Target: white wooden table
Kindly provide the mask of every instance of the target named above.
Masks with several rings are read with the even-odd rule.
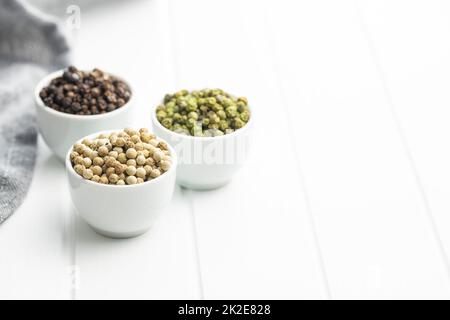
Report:
[[[110,298],[208,298],[308,298],[331,299],[368,298],[450,298],[450,143],[450,2],[445,0],[286,0],[282,1],[198,0],[137,0],[111,2],[106,6],[82,10],[81,30],[73,31],[75,65],[93,65],[116,71],[134,83],[139,106],[135,125],[150,126],[150,111],[165,93],[181,88],[219,87],[250,99],[257,120],[254,146],[247,164],[228,186],[208,193],[176,189],[172,203],[154,229],[139,238],[124,240],[111,240],[95,234],[75,213],[69,198],[63,167],[40,139],[36,171],[28,197],[22,206],[0,229],[0,298],[50,298],[73,299]]]

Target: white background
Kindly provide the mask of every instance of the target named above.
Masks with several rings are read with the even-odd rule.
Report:
[[[63,299],[108,298],[256,298],[334,299],[367,298],[450,298],[449,266],[450,226],[450,2],[445,0],[290,0],[277,1],[209,0],[136,0],[116,1],[82,10],[81,30],[71,30],[74,43],[74,64],[81,66],[97,66],[115,72],[134,83],[138,105],[136,125],[150,126],[150,111],[166,93],[183,88],[220,87],[234,94],[248,96],[256,121],[255,143],[249,161],[230,184],[218,190],[203,192],[176,189],[172,203],[158,223],[149,233],[135,239],[111,240],[95,234],[75,213],[69,198],[63,166],[40,140],[36,171],[28,197],[22,206],[0,229],[0,298],[59,298]]]

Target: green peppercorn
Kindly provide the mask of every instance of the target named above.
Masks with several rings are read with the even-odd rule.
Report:
[[[248,101],[246,97],[240,97],[236,100],[239,102],[242,102],[246,105],[248,105]]]
[[[178,133],[195,136],[218,136],[231,133],[245,126],[250,119],[251,115],[248,106],[248,100],[244,97],[235,97],[227,93],[220,89],[205,89],[189,92],[186,90],[181,90],[172,94],[167,94],[164,98],[164,103],[156,108],[156,115],[157,119],[162,125],[168,129]]]
[[[246,111],[245,111],[240,114],[240,118],[244,123],[248,122],[250,117],[250,113]]]
[[[210,97],[206,99],[208,100],[207,101],[210,106],[211,106],[215,105],[217,101],[216,101],[215,97]]]
[[[161,124],[165,127],[169,129],[172,127],[173,119],[168,117],[169,118],[164,118],[161,122]]]
[[[172,98],[173,97],[169,94],[166,94],[164,98],[164,101],[165,103],[171,100]]]
[[[177,112],[178,113],[174,113],[173,118],[174,121],[176,122],[180,122],[182,120],[182,116],[181,114]],[[196,114],[195,112],[194,114]]]
[[[228,122],[225,120],[221,120],[219,124],[219,128],[224,131],[228,128]]]
[[[242,128],[245,124],[244,121],[239,118],[235,118],[233,122],[234,123],[234,127],[237,129],[238,129]]]
[[[192,136],[203,136],[203,131],[201,126],[199,126],[195,125],[191,130],[190,132]]]
[[[192,118],[189,118],[186,124],[187,128],[191,129],[192,128],[196,125],[196,120]]]
[[[193,111],[197,110],[198,106],[195,98],[192,98],[187,100],[187,110],[189,111]]]
[[[192,111],[188,113],[188,118],[191,119],[198,120],[198,118],[199,116],[197,112]]]
[[[236,117],[238,112],[238,111],[236,106],[230,106],[226,108],[226,115],[231,118]]]
[[[216,114],[218,115],[220,119],[225,120],[227,117],[225,111],[221,110],[218,110]]]
[[[165,118],[167,117],[167,113],[164,111],[162,110],[157,112],[157,118],[159,122],[160,120],[160,122]]]

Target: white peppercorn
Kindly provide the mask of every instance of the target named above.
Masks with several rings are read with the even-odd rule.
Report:
[[[146,172],[147,175],[151,172],[153,168],[149,165],[146,165],[143,167]]]
[[[87,147],[84,151],[84,156],[92,160],[93,153],[94,151],[92,149],[88,148]]]
[[[101,146],[98,148],[98,152],[99,156],[103,156],[102,157],[106,156],[109,152],[108,148],[105,146]]]
[[[114,165],[115,173],[120,174],[124,172],[126,170],[127,166],[125,164],[117,163]]]
[[[98,152],[94,150],[94,151],[91,152],[89,157],[92,159],[90,160],[92,160],[97,157],[98,157]]]
[[[138,135],[132,135],[131,137],[131,141],[136,144],[140,142],[141,142],[140,136]]]
[[[106,140],[104,138],[100,138],[100,135],[96,141],[95,145],[98,147],[104,146],[106,144]]]
[[[83,144],[77,143],[76,143],[73,148],[73,150],[79,154],[83,153],[84,149],[85,148]]]
[[[139,143],[135,143],[135,147],[136,151],[139,151],[137,152],[144,150],[144,147],[142,142],[137,142]]]
[[[93,165],[97,166],[101,166],[100,167],[104,164],[104,162],[103,158],[99,157],[95,157],[93,160]]]
[[[151,166],[155,165],[155,160],[151,157],[150,157],[146,159],[146,163],[145,163],[146,165]]]
[[[134,176],[136,174],[137,170],[135,166],[128,166],[126,170],[125,169],[126,174],[130,176]]]
[[[126,140],[125,144],[125,148],[127,149],[134,148],[134,144],[131,140],[131,139],[127,140]]]
[[[99,182],[103,184],[108,184],[109,182],[108,178],[106,176],[105,174],[105,176],[101,176],[100,179],[100,181]]]
[[[74,164],[79,164],[84,166],[84,161],[83,157],[79,156],[77,156],[73,161]]]
[[[142,167],[138,167],[140,168],[137,168],[135,173],[138,178],[145,178],[146,174],[146,170]]]
[[[116,142],[116,145],[119,147],[123,147],[125,144],[125,139],[121,137],[119,137]]]
[[[80,143],[75,143],[70,154],[70,158],[74,171],[79,175],[86,179],[102,184],[125,185],[138,184],[158,177],[165,172],[170,170],[172,159],[166,143],[160,140],[154,135],[150,133],[145,128],[138,131],[132,129],[128,129],[110,134],[102,134],[93,139],[85,139]]]
[[[96,175],[100,176],[102,173],[102,168],[100,166],[96,165],[94,166],[92,166],[91,169],[94,175]]]
[[[132,185],[137,183],[137,178],[134,176],[129,176],[126,178],[126,182],[128,185]]]
[[[75,151],[72,151],[70,155],[70,158],[72,162],[77,156],[78,158],[79,154],[79,153]]]
[[[105,160],[104,165],[105,163],[106,167],[111,167],[115,166],[115,165],[117,162],[114,158],[110,157],[106,157],[104,158]]]
[[[115,159],[119,158],[118,157],[118,152],[116,151],[110,151],[109,154],[109,156]]]
[[[168,148],[167,144],[163,141],[159,141],[158,145],[156,146],[158,147],[162,150],[168,150]]]
[[[116,134],[112,134],[110,137],[110,140],[111,144],[115,145],[116,143],[117,145],[118,136]]]
[[[90,158],[86,157],[83,159],[83,163],[86,168],[89,168],[92,164],[92,160]]]
[[[165,154],[160,151],[156,151],[153,155],[153,159],[157,162],[160,162],[162,159],[164,155]]]
[[[128,166],[132,166],[136,167],[137,165],[136,160],[134,159],[130,159],[129,160],[128,159],[126,163]]]
[[[84,166],[80,164],[76,164],[74,167],[75,172],[79,174],[80,175],[82,175],[84,170],[85,170],[85,167]]]
[[[147,143],[152,139],[152,136],[150,134],[143,132],[145,133],[141,133],[141,141]]]
[[[91,169],[84,169],[83,172],[83,176],[84,178],[89,180],[93,177],[93,173]]]
[[[127,148],[126,154],[127,158],[131,159],[135,159],[137,156],[137,151],[133,148],[129,148],[128,150]]]
[[[127,162],[127,158],[125,153],[120,153],[117,158],[117,159],[120,163],[125,164]]]
[[[117,183],[118,179],[119,181],[119,176],[116,174],[111,174],[108,179],[109,179],[109,182],[113,184]]]
[[[156,178],[160,176],[161,174],[160,170],[156,169],[154,169],[150,172],[150,176],[153,178]]]
[[[110,175],[115,173],[115,169],[114,167],[110,167],[106,169],[106,174],[108,178]]]
[[[159,143],[159,141],[155,139],[151,139],[149,142],[149,145],[150,143],[153,147],[157,147]]]
[[[167,171],[170,169],[171,163],[168,161],[161,161],[160,166],[162,170],[166,172]]]
[[[144,155],[139,155],[138,157],[137,155],[136,162],[139,165],[144,165],[146,163],[146,159]]]

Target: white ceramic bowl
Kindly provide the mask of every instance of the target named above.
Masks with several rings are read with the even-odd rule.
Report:
[[[172,167],[158,178],[140,184],[130,185],[109,185],[97,183],[83,178],[74,171],[70,159],[71,147],[66,154],[65,163],[71,198],[80,216],[98,233],[105,236],[115,238],[127,238],[137,236],[146,232],[154,223],[163,210],[171,200],[175,186],[177,158],[173,148],[169,146],[172,158]],[[92,139],[102,133],[111,132],[107,131],[86,136]]]
[[[82,137],[97,131],[114,129],[115,128],[128,127],[132,125],[132,107],[134,104],[134,92],[130,84],[121,78],[116,76],[127,84],[131,91],[131,96],[128,102],[123,106],[111,112],[97,115],[77,115],[69,114],[57,111],[45,105],[39,95],[41,89],[49,84],[51,80],[62,75],[64,71],[60,70],[48,75],[39,82],[35,90],[35,102],[37,113],[37,121],[39,130],[44,140],[48,146],[55,154],[59,158],[63,161],[68,149],[72,146],[75,141]]]
[[[230,134],[214,137],[201,137],[189,136],[174,132],[164,127],[156,118],[156,107],[152,114],[153,132],[158,136],[164,139],[174,148],[178,155],[177,182],[181,186],[196,190],[206,190],[218,188],[228,183],[246,160],[249,148],[251,137],[251,133],[254,120],[254,114],[250,108],[251,114],[250,119],[245,126]]]

